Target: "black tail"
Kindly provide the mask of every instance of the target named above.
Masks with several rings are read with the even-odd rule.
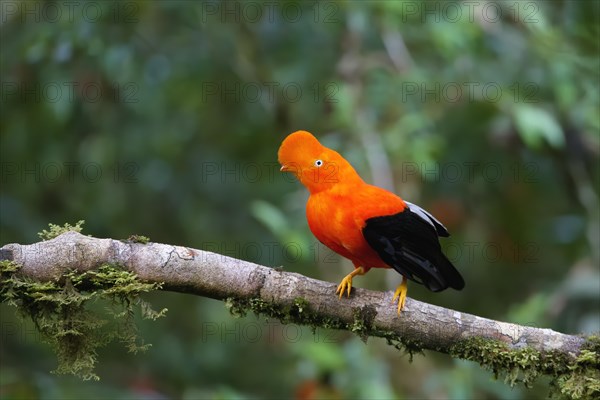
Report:
[[[429,221],[425,220],[418,214],[407,208],[402,212],[390,216],[376,217],[367,220],[362,232],[367,242],[378,254],[384,262],[407,278],[425,286],[430,290],[436,292],[441,291],[449,287],[459,290],[463,289],[465,284],[463,279],[458,271],[442,252],[435,227]]]

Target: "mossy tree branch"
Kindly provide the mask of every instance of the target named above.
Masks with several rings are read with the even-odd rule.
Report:
[[[335,294],[335,284],[306,277],[295,273],[285,272],[210,252],[165,244],[92,238],[71,230],[51,240],[28,245],[8,244],[0,249],[0,259],[21,265],[18,274],[37,281],[56,282],[72,271],[86,273],[107,264],[118,265],[135,274],[144,282],[162,285],[162,289],[224,300],[236,311],[243,312],[247,309],[292,323],[353,331],[365,339],[371,336],[385,338],[396,347],[414,351],[428,349],[479,362],[496,373],[504,372],[511,383],[521,380],[527,383],[540,374],[550,374],[568,383],[577,368],[599,386],[598,339],[564,334],[551,330],[496,321],[424,303],[408,298],[404,310],[399,317],[391,305],[392,293],[354,288],[350,297],[339,300]]]

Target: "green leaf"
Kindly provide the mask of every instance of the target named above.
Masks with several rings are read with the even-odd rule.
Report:
[[[514,118],[517,129],[524,142],[531,148],[539,149],[545,139],[553,148],[560,148],[564,146],[564,136],[561,127],[553,115],[546,110],[541,108],[528,105],[520,105],[515,109]]]
[[[265,225],[275,236],[280,237],[286,232],[288,227],[286,219],[281,210],[269,203],[261,200],[257,200],[252,202],[250,207],[252,215],[259,221]]]

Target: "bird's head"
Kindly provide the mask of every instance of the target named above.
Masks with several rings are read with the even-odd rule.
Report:
[[[278,153],[278,159],[281,166],[281,171],[293,173],[300,181],[311,193],[316,193],[328,189],[341,182],[349,182],[355,179],[360,179],[353,168],[339,153],[324,146],[310,133],[306,131],[296,131],[285,138],[280,147]]]

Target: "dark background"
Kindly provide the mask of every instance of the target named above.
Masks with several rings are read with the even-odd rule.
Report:
[[[284,136],[300,128],[313,132],[323,143],[341,152],[367,181],[388,188],[431,211],[453,234],[442,244],[467,281],[464,291],[433,294],[414,284],[409,286],[410,297],[490,318],[578,333],[600,330],[599,215],[599,5],[598,1],[442,2],[396,1],[296,2],[81,1],[77,3],[1,1],[1,148],[0,243],[32,243],[49,222],[60,224],[85,219],[84,232],[97,237],[126,238],[132,233],[148,235],[152,241],[200,248],[338,283],[352,265],[315,242],[306,225],[304,210],[307,193],[301,185],[278,171],[276,152]],[[154,322],[140,321],[141,337],[154,345],[145,354],[131,355],[117,342],[99,351],[98,383],[50,373],[57,361],[48,346],[41,343],[30,322],[18,320],[13,309],[1,304],[0,395],[4,398],[134,397],[139,398],[240,398],[290,396],[310,392],[335,398],[445,397],[456,398],[529,398],[547,394],[547,381],[542,379],[532,390],[508,387],[477,365],[430,352],[413,362],[378,338],[365,343],[350,333],[287,326],[252,315],[235,320],[220,301],[164,292],[146,296],[156,308],[169,307],[167,317]],[[353,284],[376,290],[392,290],[400,277],[389,271],[374,270]]]

